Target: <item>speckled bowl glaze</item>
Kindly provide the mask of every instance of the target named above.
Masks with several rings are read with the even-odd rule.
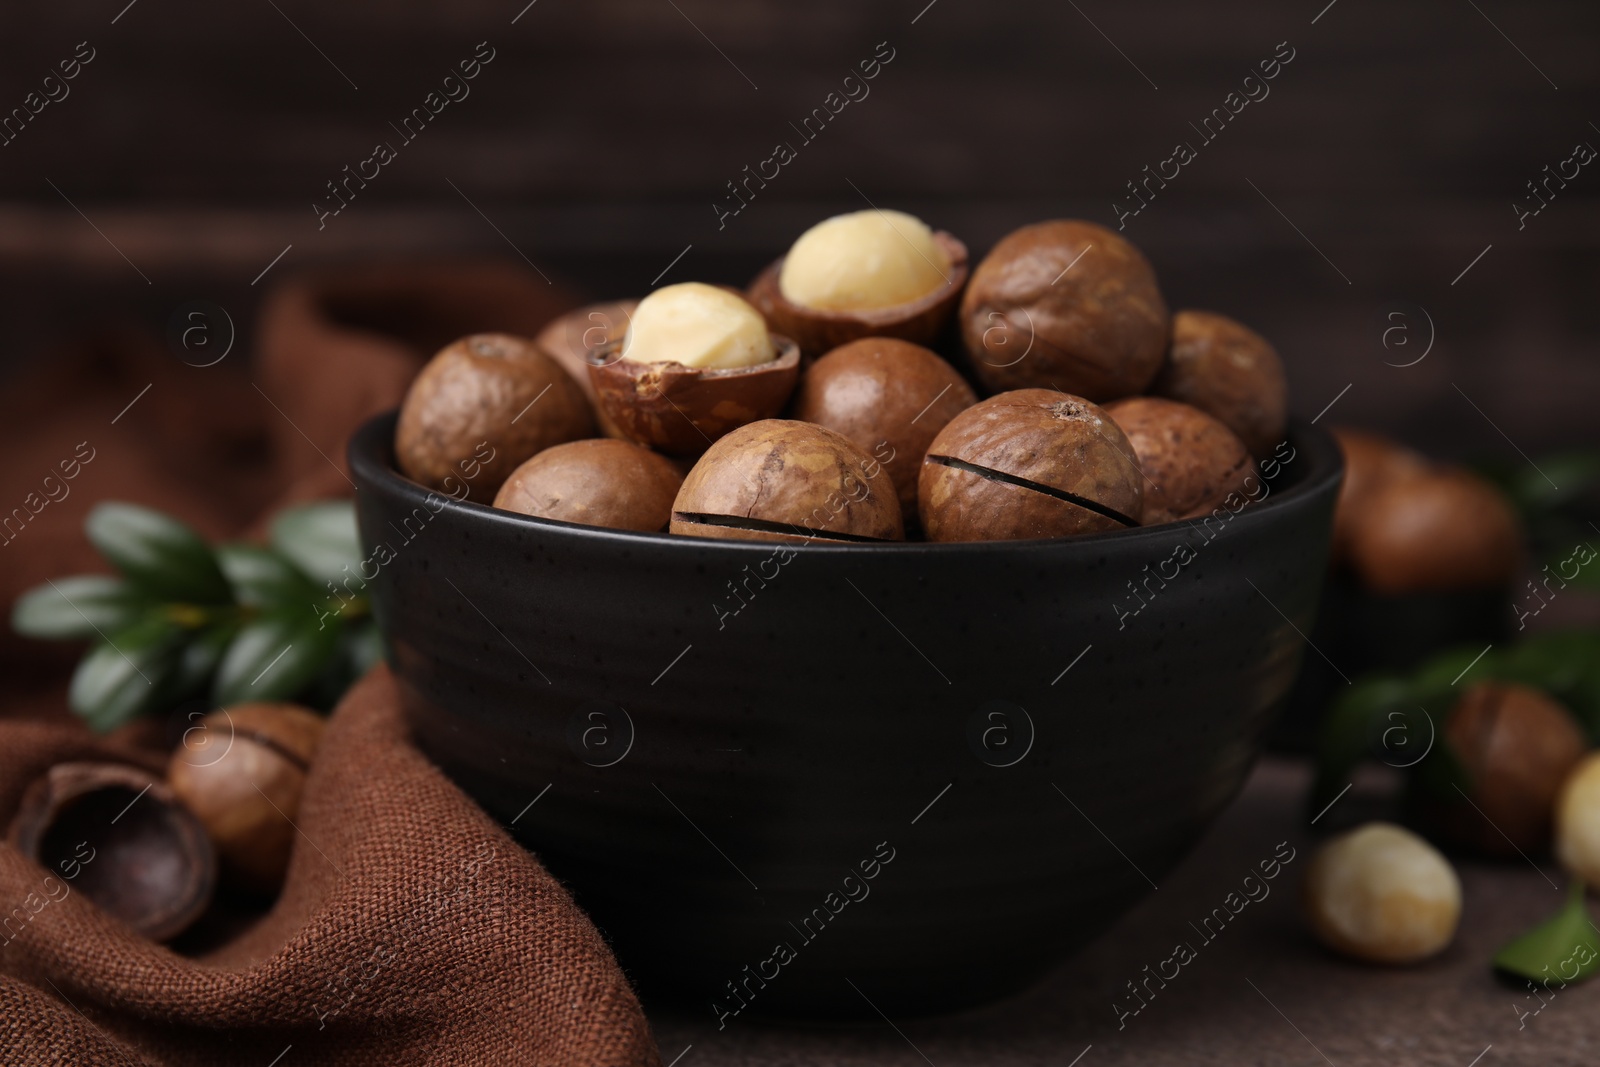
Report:
[[[1227,516],[1068,540],[997,543],[791,546],[626,533],[545,521],[446,499],[404,479],[392,465],[393,415],[360,429],[349,448],[375,606],[418,744],[571,887],[647,994],[671,996],[732,1027],[762,1014],[830,1018],[928,1013],[985,1001],[1022,987],[1099,932],[1162,879],[1241,786],[1267,725],[1295,677],[1324,576],[1341,461],[1330,436],[1299,422],[1255,504]]]

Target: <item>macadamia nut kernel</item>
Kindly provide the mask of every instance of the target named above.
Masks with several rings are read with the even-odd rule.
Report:
[[[1555,855],[1564,868],[1590,886],[1600,886],[1600,753],[1595,753],[1581,761],[1566,779],[1557,800],[1555,810]]]
[[[888,308],[915,300],[944,285],[952,263],[926,223],[906,213],[873,209],[832,217],[808,229],[794,244],[786,257],[778,283],[783,296],[793,303],[810,308],[841,311]]]
[[[1306,910],[1313,933],[1329,948],[1357,959],[1380,963],[1408,963],[1420,961],[1440,952],[1451,942],[1461,914],[1461,884],[1449,861],[1422,838],[1393,824],[1373,822],[1329,840],[1316,853],[1308,869],[1304,892]]]
[[[749,303],[723,288],[692,282],[668,286],[643,299],[633,313],[620,357],[639,363],[675,362],[695,369],[723,369],[745,367],[772,361],[775,352],[764,319]]]

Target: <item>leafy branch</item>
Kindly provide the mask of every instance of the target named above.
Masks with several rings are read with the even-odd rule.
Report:
[[[72,709],[97,731],[106,732],[140,715],[165,710],[192,699],[207,698],[215,704],[294,699],[327,709],[382,653],[363,581],[346,586],[362,558],[351,503],[322,502],[285,510],[273,518],[268,546],[232,543],[210,547],[191,527],[161,512],[121,502],[105,502],[93,508],[84,525],[90,541],[121,576],[85,575],[50,580],[19,597],[12,610],[12,626],[19,634],[40,639],[93,641],[73,675],[69,698]]]

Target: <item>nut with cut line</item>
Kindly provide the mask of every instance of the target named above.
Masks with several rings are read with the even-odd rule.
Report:
[[[824,427],[797,421],[770,419],[749,424],[727,434],[708,450],[687,476],[673,506],[671,533],[728,539],[798,542],[871,542],[903,539],[901,510],[892,481],[880,463],[847,438]]]
[[[919,515],[930,541],[971,541],[1063,537],[1139,526],[1143,507],[1143,478],[1130,440],[1104,410],[1082,398],[1045,389],[1024,389],[994,396],[959,413],[930,444],[919,479]]]

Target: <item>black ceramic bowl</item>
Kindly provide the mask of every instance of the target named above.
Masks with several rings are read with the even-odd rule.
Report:
[[[373,556],[375,606],[418,744],[571,887],[641,986],[685,1000],[729,1024],[760,1013],[832,1017],[930,1012],[979,1002],[1021,987],[1097,933],[1162,879],[1241,786],[1270,718],[1294,679],[1322,585],[1341,459],[1329,435],[1300,422],[1267,499],[1232,516],[1069,540],[959,544],[781,546],[621,532],[545,521],[439,497],[396,473],[391,415],[363,426],[350,444],[362,539]]]

